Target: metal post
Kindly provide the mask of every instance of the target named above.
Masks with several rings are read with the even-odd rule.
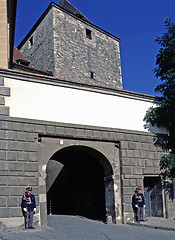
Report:
[[[50,199],[49,202],[49,215],[52,215],[52,203]]]

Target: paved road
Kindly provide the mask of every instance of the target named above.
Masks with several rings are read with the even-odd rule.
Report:
[[[54,240],[134,240],[138,239],[147,240],[151,240],[155,239],[162,240],[175,240],[175,232],[155,229],[150,229],[139,227],[124,225],[107,225],[103,223],[95,221],[73,216],[48,216],[49,224],[49,228],[45,229],[26,230],[18,229],[7,230],[0,233],[0,239],[9,240]]]

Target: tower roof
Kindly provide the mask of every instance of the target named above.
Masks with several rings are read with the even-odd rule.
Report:
[[[59,6],[67,11],[68,11],[73,14],[80,18],[81,19],[85,20],[86,21],[91,23],[83,14],[68,1],[66,0],[60,0],[59,4],[58,2],[58,6]]]
[[[121,40],[117,37],[98,27],[91,22],[77,9],[69,2],[66,0],[59,0],[61,1],[57,4],[53,2],[51,2],[47,9],[45,11],[34,25],[32,28],[24,38],[18,46],[17,48],[20,49],[25,43],[33,33],[45,17],[48,13],[52,7],[55,7],[66,12],[68,14],[73,16],[74,15],[75,17],[80,19],[81,22],[86,21],[89,25],[90,26],[109,36],[118,41],[120,41]]]

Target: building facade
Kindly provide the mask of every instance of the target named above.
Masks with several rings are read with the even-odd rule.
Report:
[[[121,82],[121,75],[117,77],[114,86],[109,75],[110,84],[108,85],[103,78],[94,84],[90,80],[85,81],[85,77],[73,78],[73,71],[72,80],[65,76],[65,80],[56,76],[50,76],[33,73],[0,68],[0,168],[0,188],[1,192],[0,203],[0,221],[8,227],[12,222],[22,226],[23,219],[21,209],[21,197],[25,190],[26,186],[33,186],[33,191],[36,196],[37,212],[35,219],[42,226],[47,226],[47,214],[78,215],[111,223],[125,223],[133,220],[133,214],[131,202],[131,198],[136,187],[140,187],[144,190],[146,202],[145,215],[149,216],[173,218],[175,210],[173,190],[174,185],[171,181],[166,182],[161,179],[159,162],[163,153],[159,143],[167,134],[166,130],[145,124],[143,120],[147,109],[155,103],[155,97],[123,90],[116,82]],[[36,32],[32,30],[33,37],[44,22],[46,18],[55,12],[56,16],[66,1],[61,1],[61,6],[51,5],[41,21],[37,25]],[[84,24],[84,31],[89,21],[80,20],[63,10],[60,14],[60,25],[62,20],[61,14],[66,14],[63,19],[64,25],[67,18],[70,26],[70,18],[76,18],[71,23]],[[104,45],[108,45],[109,49],[109,55],[114,39],[104,33]],[[53,56],[48,56],[52,61],[59,60]],[[27,57],[35,66],[39,68],[36,62]],[[37,43],[34,36],[32,48]],[[93,31],[99,31],[99,29],[94,30],[95,26],[91,25]],[[31,39],[31,32],[26,38]],[[59,49],[53,49],[52,54]],[[65,63],[64,69],[65,73],[67,68]],[[157,134],[157,141],[155,141],[155,134]],[[82,71],[84,75],[86,66]],[[117,61],[121,58],[118,54]],[[65,56],[69,58],[66,51]],[[45,71],[49,69],[38,69]],[[105,75],[108,75],[108,68]],[[61,34],[60,38],[65,36]],[[118,40],[116,45],[118,49]]]

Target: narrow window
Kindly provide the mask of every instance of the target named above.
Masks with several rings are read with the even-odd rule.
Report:
[[[19,59],[15,61],[17,62],[17,63],[24,66],[29,66],[30,62],[23,59]]]
[[[33,45],[33,35],[29,40],[29,47],[30,49]]]
[[[93,79],[95,78],[95,73],[94,72],[90,72],[90,78]]]
[[[92,40],[92,31],[88,29],[86,29],[86,37],[91,40]]]

